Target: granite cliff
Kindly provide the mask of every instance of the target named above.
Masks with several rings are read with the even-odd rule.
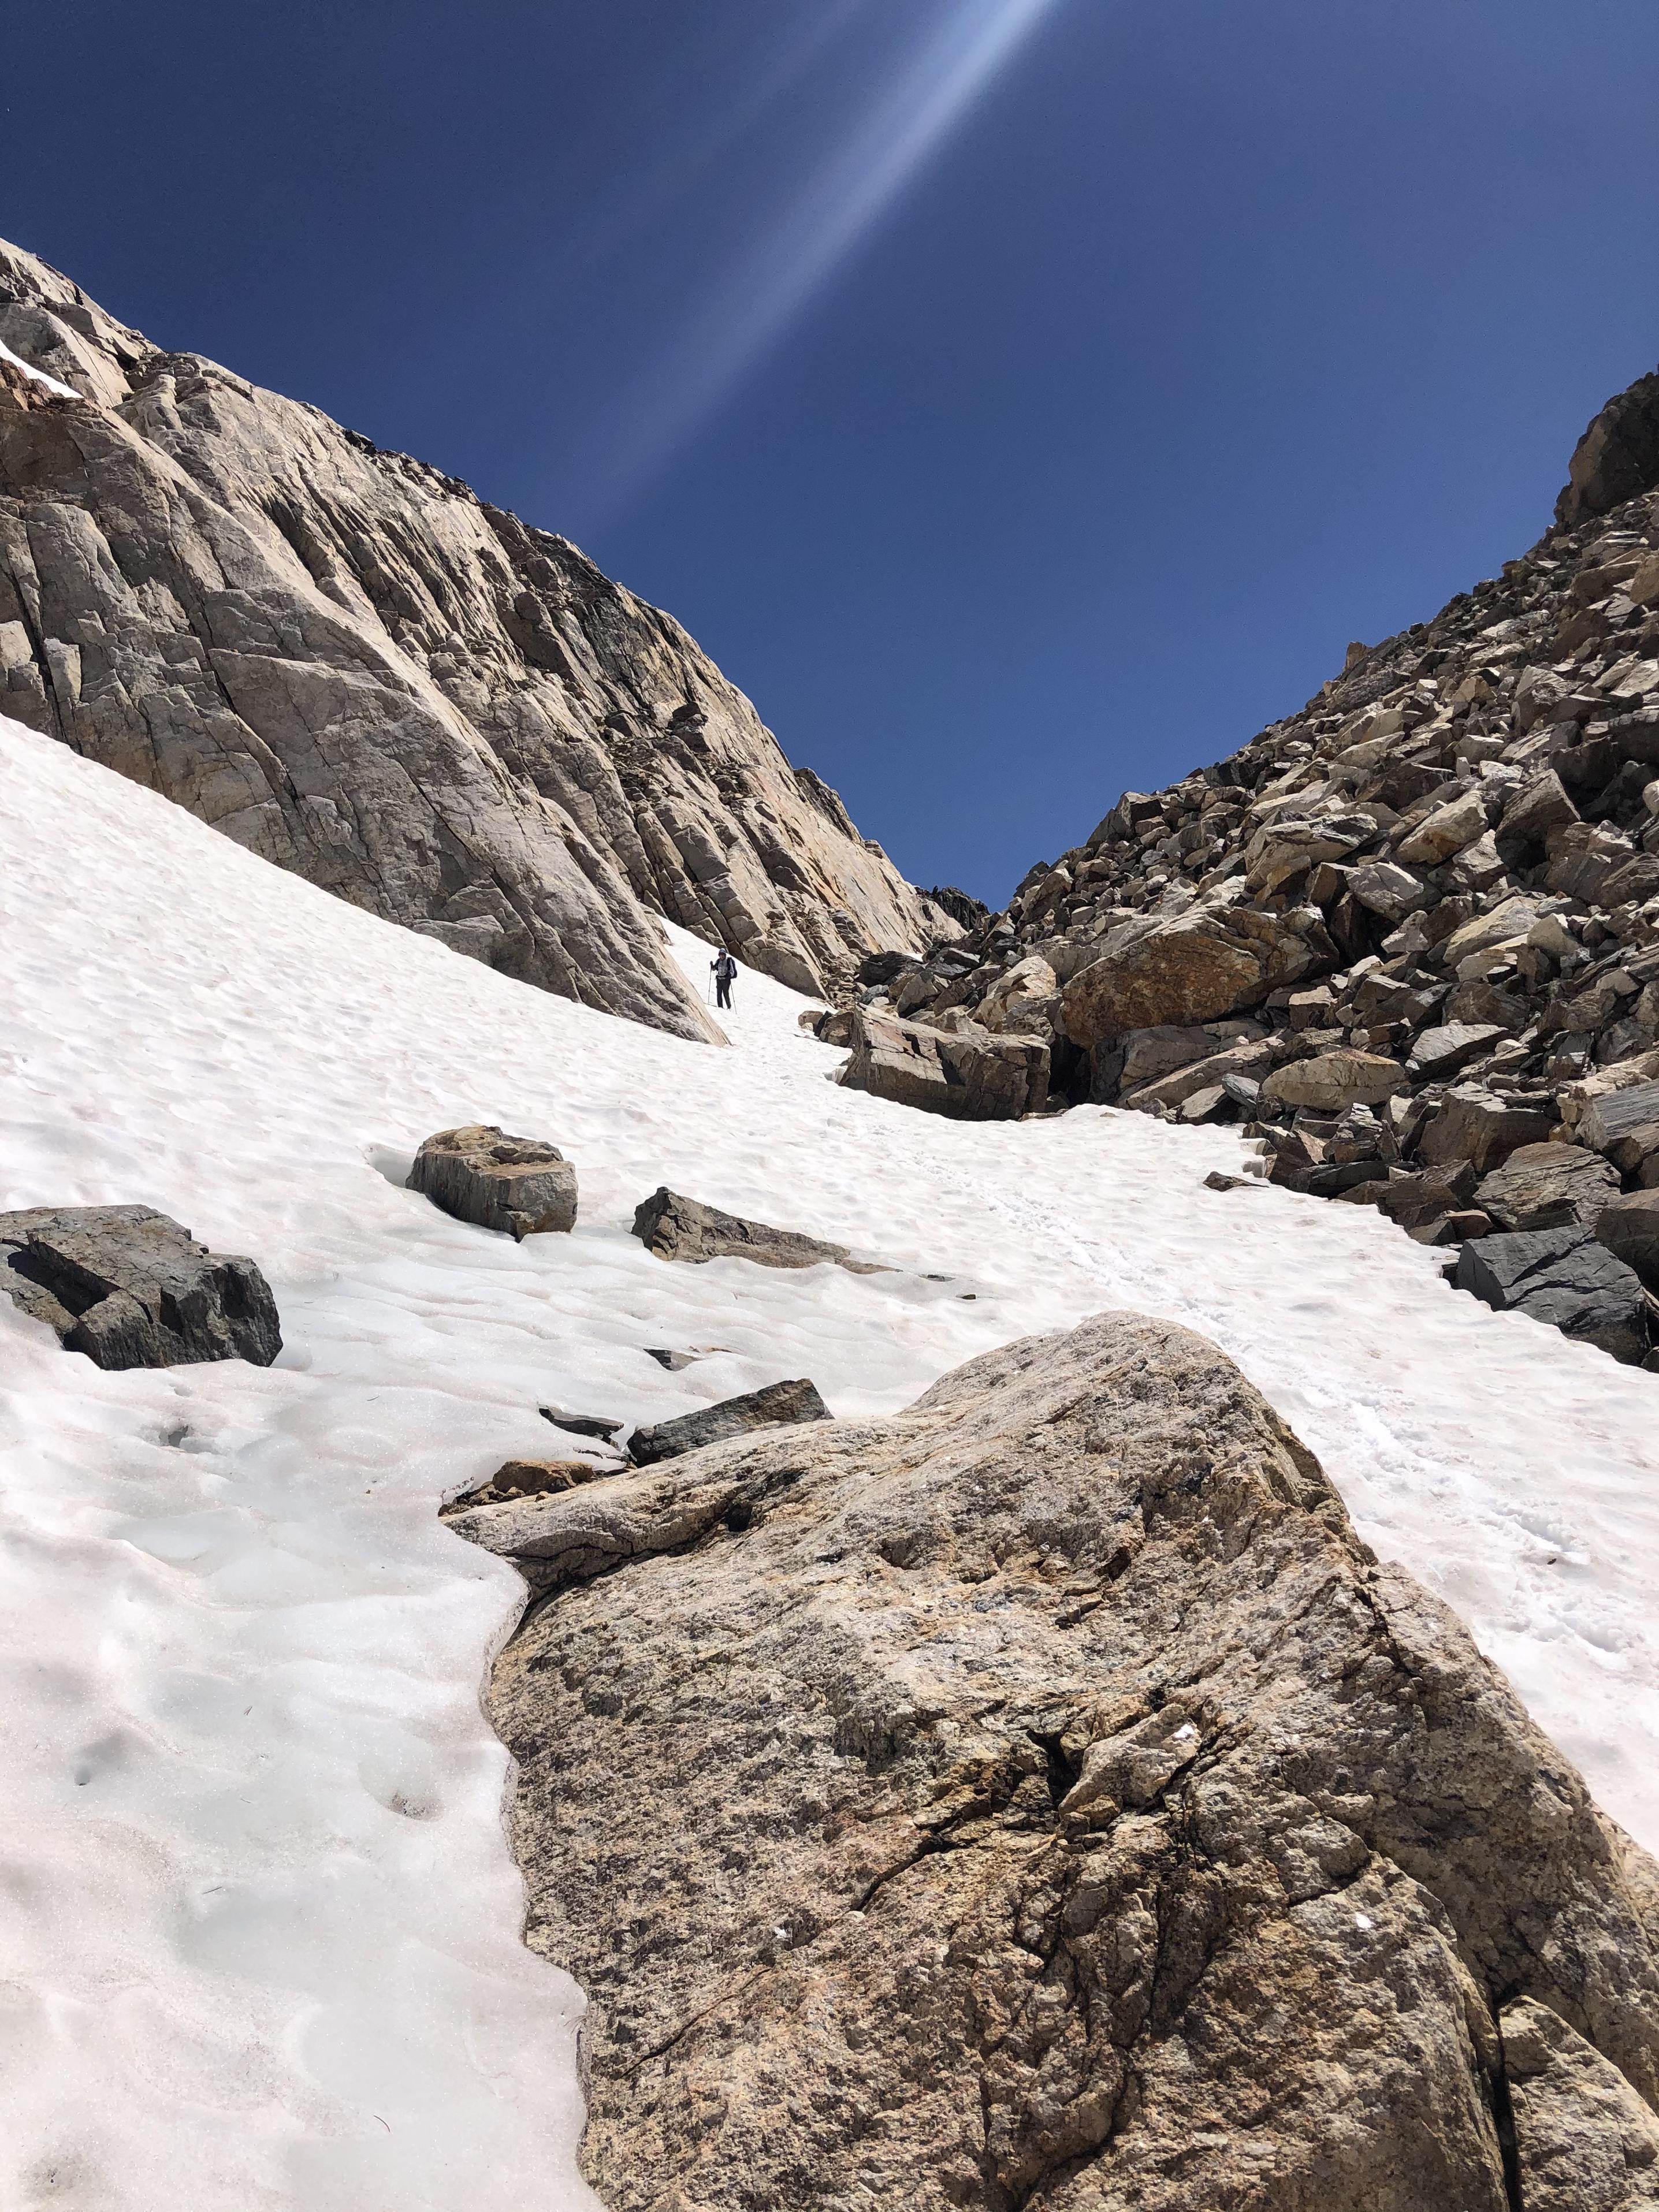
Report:
[[[917,950],[959,933],[950,913],[910,887],[811,769],[793,769],[751,707],[672,619],[610,580],[572,544],[479,499],[462,483],[198,357],[151,345],[36,258],[0,242],[0,702],[15,718],[167,795],[252,850],[385,918],[415,927],[526,981],[688,1036],[718,1034],[689,994],[650,917],[660,913],[803,993],[829,992],[876,945]]]

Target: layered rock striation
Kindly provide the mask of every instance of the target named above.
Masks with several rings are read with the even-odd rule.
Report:
[[[1609,1824],[1448,1611],[1362,1545],[1318,1465],[1222,1354],[1179,1328],[1116,1313],[973,1361],[894,1419],[811,1423],[454,1518],[450,1525],[517,1559],[538,1599],[495,1666],[490,1710],[518,1764],[513,1833],[529,1887],[528,1941],[588,1992],[586,2173],[614,2212],[905,2204],[919,2212],[1179,2212],[1222,2203],[1291,2212],[1510,2212],[1516,2204],[1650,2203],[1659,2078],[1659,1897],[1654,1866]]]
[[[168,353],[118,323],[38,258],[0,243],[0,709],[176,800],[254,851],[367,908],[541,987],[692,1036],[717,1035],[667,953],[651,915],[664,915],[799,990],[829,994],[873,945],[924,946],[959,933],[952,915],[908,885],[817,776],[791,766],[750,706],[672,619],[611,581],[572,544],[479,499],[464,484],[192,355]]]

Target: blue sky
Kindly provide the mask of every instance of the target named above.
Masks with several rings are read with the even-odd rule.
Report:
[[[0,111],[0,225],[161,343],[205,352],[571,536],[615,575],[676,614],[914,879],[957,882],[998,903],[1026,866],[1083,836],[1123,786],[1152,787],[1230,750],[1336,671],[1345,647],[1423,618],[1542,531],[1576,434],[1602,399],[1659,361],[1659,9],[1644,0],[372,0],[265,8],[58,0],[11,23]]]

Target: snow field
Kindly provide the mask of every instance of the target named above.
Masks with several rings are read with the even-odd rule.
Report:
[[[1267,1189],[1210,1194],[1203,1174],[1241,1159],[1237,1139],[1091,1109],[1041,1123],[963,1128],[837,1089],[838,1055],[799,1033],[795,995],[744,972],[725,1051],[678,1041],[523,988],[268,866],[161,799],[14,726],[0,724],[0,1206],[145,1200],[266,1271],[287,1341],[280,1363],[102,1375],[0,1298],[0,2204],[83,2203],[101,2212],[556,2212],[592,2202],[576,2174],[575,1990],[518,1943],[521,1896],[500,1820],[507,1762],[481,1717],[480,1684],[521,1600],[509,1569],[448,1534],[434,1509],[511,1455],[580,1449],[538,1417],[544,1403],[647,1422],[782,1377],[810,1374],[837,1413],[891,1411],[977,1351],[1118,1304],[1178,1318],[1221,1343],[1323,1459],[1367,1538],[1452,1603],[1619,1820],[1659,1844],[1659,1484],[1652,1437],[1659,1381],[1448,1290],[1432,1255],[1367,1211]],[[555,1140],[578,1166],[577,1231],[521,1245],[453,1221],[400,1186],[416,1143],[434,1129],[477,1119]],[[665,1266],[628,1234],[635,1205],[660,1182],[723,1206],[844,1242],[896,1265],[895,1274]],[[699,990],[711,949],[674,933]],[[672,1374],[646,1355],[653,1346],[701,1355]]]

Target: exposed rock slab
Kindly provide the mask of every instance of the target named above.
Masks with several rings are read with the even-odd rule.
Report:
[[[54,1328],[66,1348],[84,1353],[102,1369],[118,1370],[240,1358],[269,1366],[282,1349],[278,1314],[265,1277],[252,1259],[212,1253],[170,1218],[137,1204],[76,1208],[34,1208],[0,1214],[0,1287],[27,1313]]]
[[[1577,1224],[1559,1228],[1476,1238],[1462,1245],[1453,1280],[1499,1311],[1518,1311],[1600,1347],[1626,1364],[1640,1364],[1650,1349],[1645,1304],[1638,1276],[1599,1242],[1591,1230]]]
[[[812,1424],[472,1518],[480,1540],[520,1559],[544,1599],[496,1663],[491,1711],[519,1765],[513,1836],[529,1885],[528,1942],[587,1990],[590,2100],[584,2168],[613,2212],[898,2206],[910,2212],[1181,2212],[1225,2203],[1289,2212],[1504,2212],[1510,2091],[1495,2010],[1529,1997],[1574,2026],[1598,2066],[1593,2095],[1565,2070],[1534,2072],[1554,2101],[1524,2152],[1604,2124],[1603,2091],[1638,2102],[1659,2093],[1655,1868],[1599,1816],[1578,1780],[1446,1610],[1361,1546],[1318,1465],[1216,1350],[1178,1328],[1111,1314],[974,1361],[893,1420]]]
[[[1625,1264],[1632,1268],[1650,1291],[1659,1291],[1659,1190],[1644,1189],[1613,1200],[1596,1213],[1594,1226],[1598,1241]]]
[[[0,369],[0,693],[9,714],[175,800],[251,849],[356,903],[520,979],[690,1036],[719,1038],[663,942],[661,914],[802,992],[821,996],[878,945],[917,951],[960,931],[951,914],[910,888],[810,769],[793,769],[750,704],[672,619],[610,580],[570,543],[477,499],[463,483],[190,354],[167,354],[103,312],[71,283],[27,253],[0,243],[0,340],[80,397],[59,398],[21,371]]]
[[[857,1006],[851,1010],[851,1057],[838,1079],[847,1086],[896,1103],[964,1121],[1013,1119],[1042,1109],[1048,1097],[1049,1048],[1036,1037],[993,1033],[973,1023],[950,1030]]]
[[[705,1445],[771,1427],[829,1419],[830,1412],[812,1382],[804,1378],[779,1382],[633,1432],[628,1448],[636,1465],[646,1466],[683,1455]]]
[[[457,1218],[513,1236],[519,1242],[530,1234],[571,1231],[577,1216],[578,1194],[575,1169],[556,1146],[543,1140],[512,1135],[492,1125],[470,1125],[441,1132],[425,1140],[417,1152],[407,1185]]]
[[[1484,1177],[1474,1190],[1474,1201],[1501,1230],[1524,1232],[1576,1224],[1592,1225],[1609,1202],[1619,1196],[1619,1176],[1604,1160],[1581,1146],[1553,1142],[1522,1146],[1510,1155],[1503,1166]]]
[[[732,1215],[663,1187],[637,1206],[631,1230],[653,1255],[666,1261],[698,1264],[725,1257],[738,1257],[769,1267],[801,1268],[825,1263],[839,1265],[854,1273],[884,1272],[878,1264],[853,1258],[848,1247]]]

